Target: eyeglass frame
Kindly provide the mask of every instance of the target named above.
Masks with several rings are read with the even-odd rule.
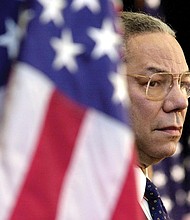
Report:
[[[151,76],[138,74],[130,74],[128,73],[124,75],[136,78],[140,77],[141,78],[148,78],[148,82],[147,83],[145,92],[146,96],[147,99],[150,100],[158,101],[164,99],[168,94],[171,90],[174,84],[175,83],[173,83],[175,79],[179,79],[178,84],[180,87],[180,91],[181,89],[181,84],[180,86],[182,77],[185,74],[189,74],[190,76],[190,70],[188,71],[187,71],[177,74],[178,73],[174,74],[176,73],[163,72],[153,73]],[[161,99],[156,99],[155,97],[155,99],[148,96],[149,87],[152,77],[156,75],[156,74],[161,75],[172,75],[173,79],[172,84],[168,87],[171,88],[165,96]],[[186,96],[187,100],[190,96],[190,94]]]

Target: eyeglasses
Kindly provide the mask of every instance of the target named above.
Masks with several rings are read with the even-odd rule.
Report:
[[[172,89],[174,82],[172,82],[176,79],[178,80],[178,84],[182,92],[186,98],[189,98],[190,96],[190,72],[186,72],[179,74],[175,74],[162,72],[160,73],[155,73],[150,76],[146,76],[137,74],[127,74],[127,76],[142,79],[142,85],[145,85],[146,91],[145,89],[147,99],[157,101],[164,99],[170,91]]]

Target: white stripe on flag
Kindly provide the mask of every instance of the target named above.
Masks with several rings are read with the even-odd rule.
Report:
[[[8,215],[10,215],[20,189],[34,152],[39,133],[43,124],[44,117],[46,113],[47,106],[53,90],[53,86],[48,79],[44,77],[39,71],[25,64],[19,64],[14,70],[13,76],[8,93],[8,94],[4,118],[1,126],[0,153],[0,205],[1,209],[0,214],[0,219],[3,220],[8,219]]]
[[[72,220],[106,220],[110,219],[114,209],[124,180],[125,179],[128,166],[131,160],[131,156],[134,140],[131,131],[119,122],[106,116],[97,111],[89,110],[85,118],[78,137],[70,166],[68,169],[66,178],[63,186],[59,204],[57,220],[67,219]]]

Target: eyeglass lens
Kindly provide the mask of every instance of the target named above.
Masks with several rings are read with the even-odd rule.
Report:
[[[173,76],[172,74],[164,73],[157,73],[159,74],[154,74],[152,75],[150,80],[149,80],[146,91],[146,94],[149,99],[156,100],[160,100],[164,98],[169,92],[171,89],[173,85]],[[190,95],[190,73],[183,73],[183,74],[179,76],[178,81],[181,90],[184,95],[185,95],[188,99]]]

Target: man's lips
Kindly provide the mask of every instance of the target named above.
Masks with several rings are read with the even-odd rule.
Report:
[[[165,127],[156,129],[155,130],[167,133],[173,136],[180,136],[181,135],[182,127],[183,126],[169,126]]]

